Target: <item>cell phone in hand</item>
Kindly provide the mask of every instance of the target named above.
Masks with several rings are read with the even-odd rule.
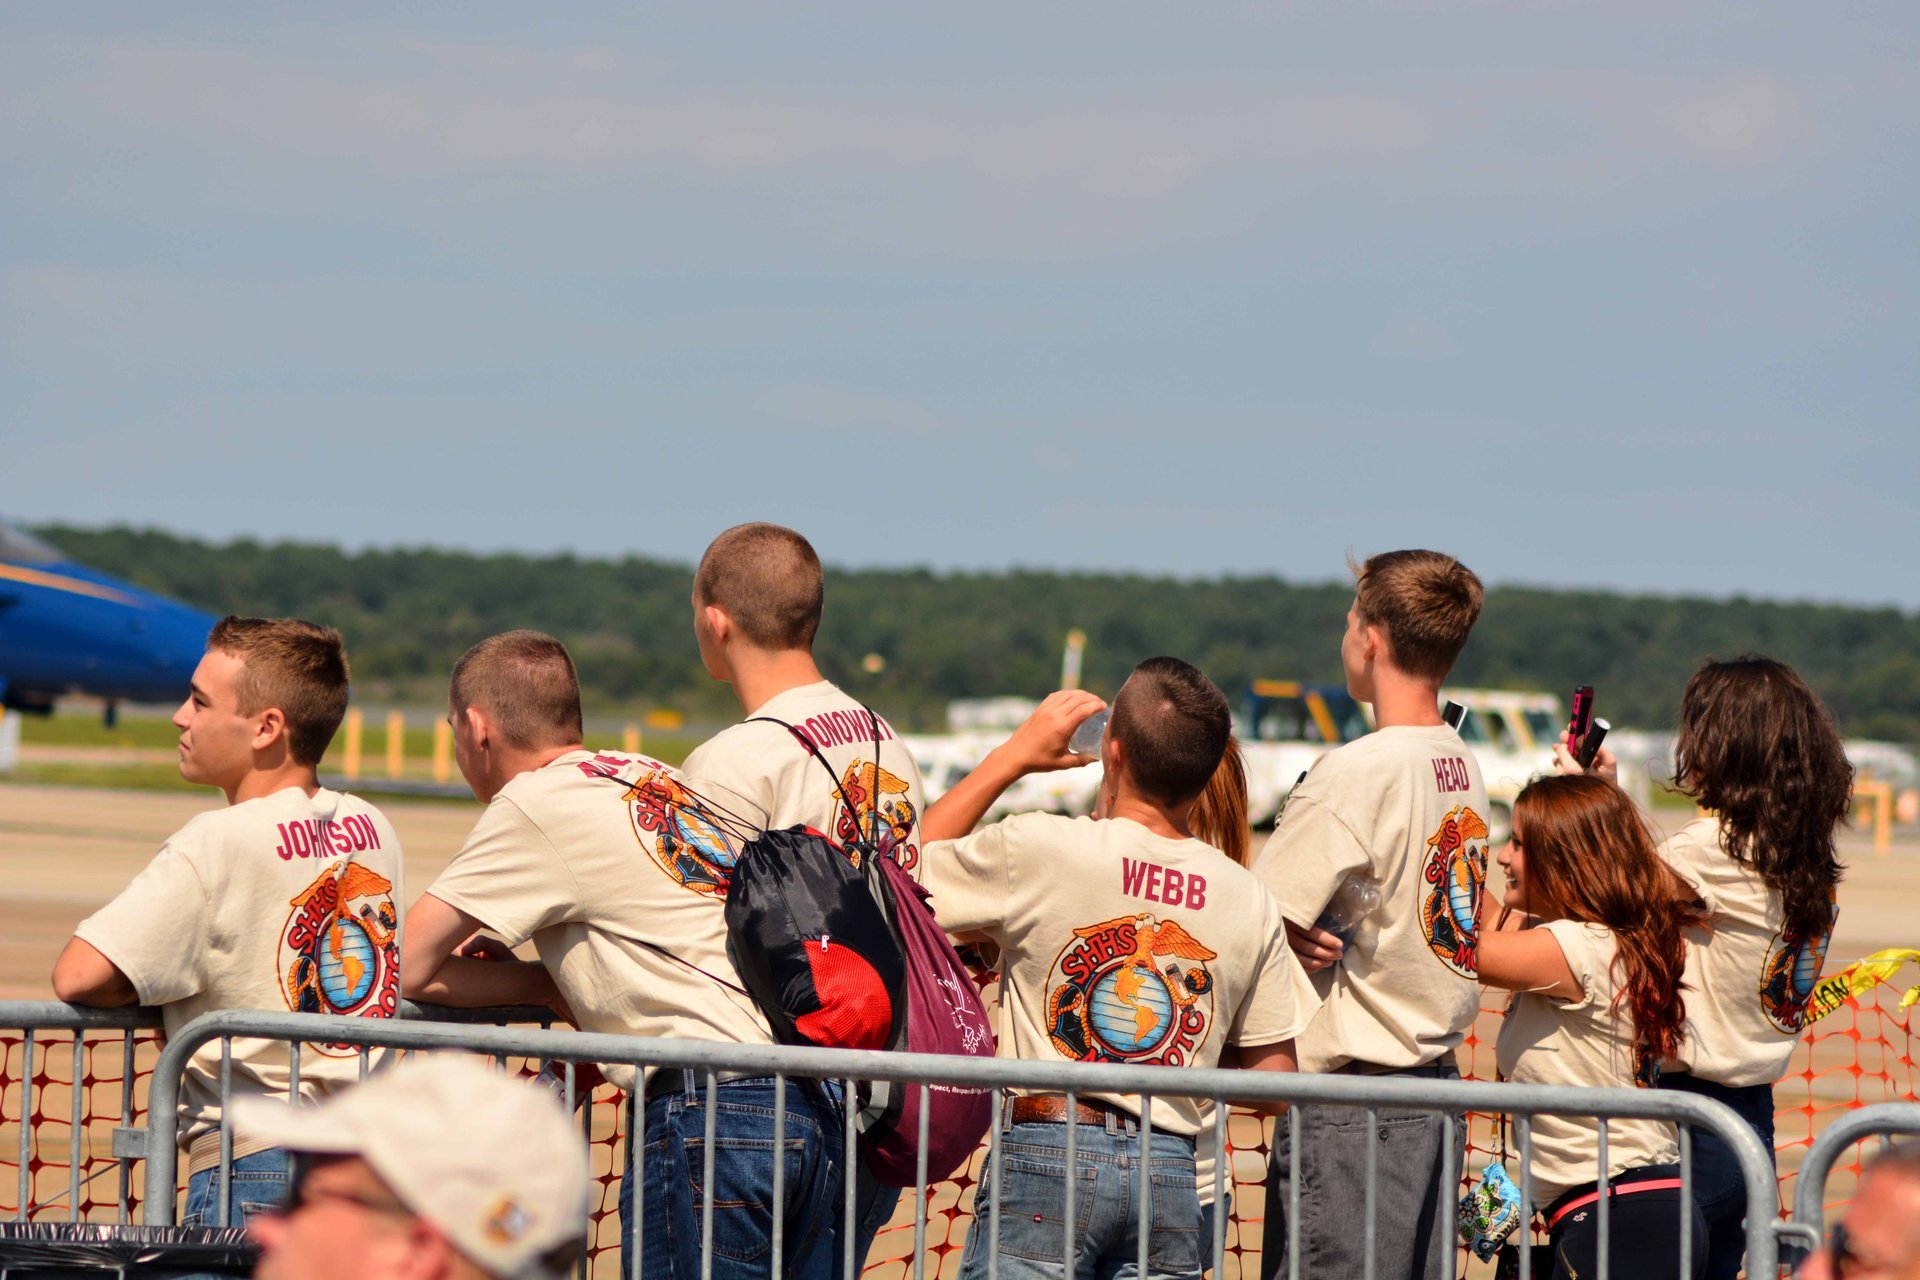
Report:
[[[1594,699],[1594,687],[1589,685],[1581,685],[1574,690],[1572,702],[1572,711],[1567,729],[1569,751],[1577,756],[1591,727]]]
[[[1583,770],[1591,767],[1599,749],[1610,728],[1609,722],[1604,719],[1595,717],[1591,722],[1591,726],[1584,738],[1580,739],[1573,753],[1577,762]]]

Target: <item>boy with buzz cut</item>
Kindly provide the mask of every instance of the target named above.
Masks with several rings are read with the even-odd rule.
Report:
[[[1026,813],[968,833],[1006,786],[1027,773],[1083,764],[1068,746],[1073,729],[1102,706],[1089,692],[1058,691],[928,813],[925,882],[938,923],[957,939],[991,942],[1001,953],[999,1056],[1052,1061],[1292,1071],[1296,1038],[1318,1002],[1284,939],[1279,906],[1251,873],[1190,833],[1190,812],[1222,758],[1232,728],[1227,700],[1204,674],[1178,658],[1158,657],[1139,664],[1116,696],[1102,749],[1102,819]],[[1196,1189],[1195,1143],[1211,1151],[1215,1107],[1205,1099],[1181,1098],[1175,1084],[1151,1102],[1149,1139],[1139,1095],[1015,1091],[1002,1121],[1008,1158],[1001,1177],[983,1172],[959,1277],[980,1280],[993,1266],[1011,1280],[1123,1274],[1133,1269],[1142,1231],[1152,1237],[1147,1280],[1199,1280],[1206,1231]],[[1075,1258],[1069,1264],[1062,1215],[1069,1124],[1077,1145]],[[1000,1207],[998,1239],[984,1229],[993,1203]],[[1139,1194],[1143,1168],[1153,1187],[1149,1208]]]
[[[1454,1052],[1478,1012],[1477,944],[1488,841],[1488,802],[1475,758],[1440,714],[1437,695],[1479,615],[1484,593],[1479,579],[1455,558],[1429,550],[1377,554],[1360,566],[1341,651],[1348,691],[1374,708],[1377,730],[1322,757],[1289,798],[1254,871],[1279,900],[1290,943],[1309,971],[1324,1003],[1298,1039],[1300,1070],[1457,1079]],[[1371,1126],[1358,1108],[1312,1107],[1276,1128],[1268,1181],[1263,1277],[1288,1275],[1289,1226],[1298,1227],[1301,1276],[1360,1274],[1370,1233],[1376,1274],[1385,1277],[1451,1277],[1455,1258],[1453,1188],[1442,1188],[1444,1120],[1439,1114],[1382,1113]],[[1348,945],[1313,925],[1344,883],[1353,876],[1367,876],[1380,888],[1378,904]],[[1377,1175],[1372,1222],[1359,1222],[1370,1150]],[[1300,1145],[1300,1186],[1289,1188],[1291,1140]],[[1453,1168],[1464,1159],[1464,1128],[1455,1117]],[[1298,1195],[1298,1220],[1290,1224],[1290,1191]]]
[[[229,1008],[373,1017],[394,1017],[400,996],[398,902],[403,900],[401,848],[388,819],[364,800],[320,787],[316,768],[346,712],[350,675],[340,633],[307,621],[228,617],[214,627],[185,701],[175,714],[182,777],[221,789],[227,807],[201,814],[182,827],[117,898],[81,923],[56,962],[51,983],[61,1001],[98,1007],[159,1005],[170,1036],[201,1014]],[[190,1155],[185,1225],[241,1227],[249,1217],[280,1204],[290,1175],[287,1153],[241,1137],[234,1142],[230,1196],[220,1204],[221,1049],[217,1040],[197,1050],[185,1071],[180,1132]],[[291,1055],[285,1042],[235,1039],[231,1046],[232,1096],[288,1099]],[[299,1095],[315,1101],[360,1079],[357,1049],[311,1042],[300,1053]]]

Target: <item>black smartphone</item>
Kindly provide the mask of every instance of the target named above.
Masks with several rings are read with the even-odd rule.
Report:
[[[1595,689],[1587,684],[1576,688],[1573,695],[1572,710],[1567,730],[1569,751],[1577,756],[1591,727]]]
[[[1574,753],[1577,763],[1584,769],[1590,768],[1604,739],[1610,728],[1609,722],[1604,719],[1596,717],[1592,719],[1588,733],[1579,741]]]

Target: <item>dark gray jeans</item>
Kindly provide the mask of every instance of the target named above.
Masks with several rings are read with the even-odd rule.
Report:
[[[1445,1124],[1441,1115],[1379,1111],[1371,1124],[1362,1108],[1315,1106],[1299,1108],[1277,1121],[1268,1178],[1262,1266],[1262,1280],[1284,1280],[1289,1276],[1290,1150],[1297,1133],[1301,1154],[1298,1191],[1299,1275],[1304,1280],[1363,1276],[1366,1239],[1373,1238],[1375,1280],[1452,1280],[1456,1261],[1455,1190],[1450,1187],[1443,1206],[1440,1185]],[[1382,1073],[1433,1079],[1459,1078],[1450,1055],[1425,1067]],[[1454,1172],[1463,1168],[1466,1132],[1463,1117],[1454,1116]],[[1372,1222],[1368,1223],[1365,1183],[1368,1147],[1376,1151]]]

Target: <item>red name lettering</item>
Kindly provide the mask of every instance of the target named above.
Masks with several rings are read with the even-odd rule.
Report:
[[[1471,786],[1470,778],[1464,760],[1456,757],[1436,758],[1431,761],[1436,779],[1437,788],[1442,792],[1464,792],[1470,790]]]
[[[1172,906],[1183,906],[1196,910],[1204,907],[1206,899],[1206,879],[1202,876],[1185,873],[1146,862],[1122,858],[1121,869],[1123,893]]]

